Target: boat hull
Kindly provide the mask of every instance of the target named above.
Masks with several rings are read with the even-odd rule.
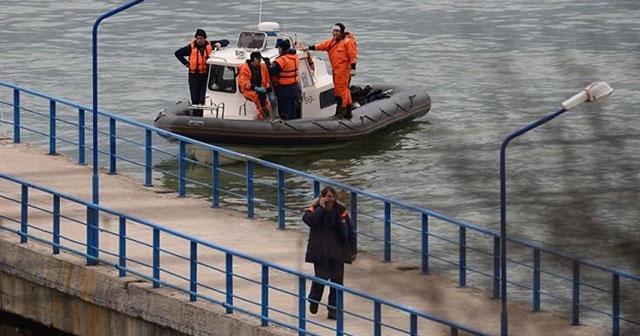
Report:
[[[156,127],[197,140],[226,147],[238,148],[245,154],[249,148],[254,152],[267,152],[263,154],[297,154],[310,151],[336,148],[360,139],[398,122],[423,116],[430,110],[431,102],[429,95],[423,90],[417,88],[402,86],[376,86],[377,92],[389,90],[393,92],[390,96],[369,102],[353,110],[353,118],[348,120],[335,118],[303,119],[270,121],[266,120],[239,120],[204,117],[193,117],[189,115],[189,110],[187,102],[180,102],[167,108],[159,114],[155,121]]]

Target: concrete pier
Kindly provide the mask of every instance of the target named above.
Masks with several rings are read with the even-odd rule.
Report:
[[[65,253],[51,255],[51,248],[35,242],[19,244],[19,237],[2,232],[0,236],[0,308],[70,333],[81,335],[292,335],[298,333],[275,326],[260,327],[260,320],[239,313],[225,314],[223,307],[199,301],[193,304],[186,295],[164,287],[155,290],[148,281],[141,281],[134,276],[118,277],[116,269],[104,266],[85,266],[84,259]],[[307,233],[290,230],[278,230],[274,222],[247,219],[244,214],[226,209],[213,209],[206,200],[179,197],[157,187],[148,188],[126,176],[101,174],[100,179],[102,205],[182,231],[233,249],[312,274],[312,265],[303,262]],[[375,295],[493,334],[499,334],[499,301],[491,299],[488,291],[472,288],[458,288],[455,280],[437,275],[420,275],[417,270],[405,271],[399,263],[381,263],[377,257],[363,252],[352,266],[346,266],[345,285]],[[91,200],[91,168],[75,164],[69,157],[47,155],[45,150],[34,146],[3,141],[0,145],[0,171],[36,183],[85,199]],[[529,306],[510,302],[509,309],[510,335],[608,335],[607,331],[585,326],[569,326],[569,318],[545,312],[532,313]],[[420,335],[450,335],[448,329],[434,323],[420,327]],[[370,325],[353,324],[347,319],[344,324],[357,335],[371,335]],[[370,314],[371,307],[353,300],[345,302],[351,312]],[[274,305],[293,314],[298,311],[293,300],[279,302],[275,299]],[[308,319],[328,322],[322,312]],[[9,189],[8,184],[0,179],[0,195]],[[277,283],[289,281],[274,275],[270,281]],[[0,212],[7,208],[0,199]]]

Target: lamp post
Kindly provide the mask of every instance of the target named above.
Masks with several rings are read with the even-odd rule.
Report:
[[[99,186],[98,163],[98,71],[97,48],[97,38],[98,26],[104,19],[127,9],[144,1],[145,0],[136,0],[125,4],[117,8],[103,14],[94,22],[92,34],[92,58],[93,102],[92,109],[93,139],[92,154],[93,158],[92,193],[92,202],[99,205]],[[87,244],[87,264],[92,265],[97,264],[98,253],[99,249],[98,238],[98,211],[94,209],[90,209],[91,213],[88,217]]]
[[[605,82],[594,82],[579,93],[562,103],[562,108],[558,111],[536,121],[507,136],[502,143],[500,150],[500,243],[501,289],[500,293],[501,301],[501,336],[508,336],[507,292],[507,269],[506,265],[507,257],[506,207],[506,172],[505,162],[507,145],[515,138],[555,118],[582,103],[596,101],[606,97],[612,93],[613,89],[610,85]]]

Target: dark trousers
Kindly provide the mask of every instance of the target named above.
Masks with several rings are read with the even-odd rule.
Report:
[[[319,263],[318,262],[314,263],[314,268],[315,276],[342,285],[344,280],[344,264],[342,261],[332,260]],[[321,300],[325,285],[313,282],[309,294],[309,298],[318,302]],[[335,309],[336,305],[336,291],[334,288],[330,288],[328,303],[329,306]]]
[[[191,104],[204,104],[206,95],[207,83],[207,74],[193,74],[189,73],[189,84],[191,99]],[[203,116],[203,110],[199,109],[197,110],[193,110],[193,116]]]
[[[278,96],[278,112],[281,119],[285,120],[298,119],[298,97],[293,96],[295,97]]]

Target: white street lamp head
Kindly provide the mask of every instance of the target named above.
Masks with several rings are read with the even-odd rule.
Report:
[[[565,110],[569,110],[584,102],[591,102],[599,100],[608,97],[612,93],[613,89],[608,83],[604,82],[594,82],[588,86],[583,90],[569,99],[563,102],[562,106]]]

